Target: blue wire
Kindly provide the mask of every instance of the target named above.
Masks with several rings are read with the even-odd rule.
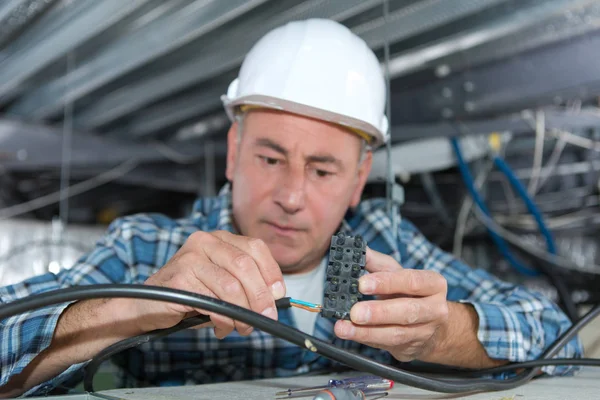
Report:
[[[508,179],[526,205],[529,212],[535,219],[541,233],[545,239],[548,251],[552,254],[557,254],[555,242],[551,233],[544,221],[541,213],[531,197],[530,197],[525,188],[505,161],[496,155],[494,158],[494,163],[498,168]]]
[[[304,301],[295,299],[290,299],[290,303],[293,303],[305,306],[312,308],[318,308],[321,306],[317,304]]]
[[[456,137],[452,137],[450,140],[457,159],[459,169],[465,184],[473,200],[480,210],[490,219],[491,215],[483,200],[475,187],[474,181],[469,169],[465,161],[457,139]],[[522,274],[529,276],[536,276],[540,273],[523,265],[513,256],[505,242],[494,230],[488,227],[488,231],[492,239],[500,252],[515,269]]]

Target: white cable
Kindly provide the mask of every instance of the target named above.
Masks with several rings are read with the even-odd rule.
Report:
[[[69,188],[71,157],[71,145],[73,122],[73,103],[67,95],[70,88],[71,74],[74,67],[75,58],[71,50],[67,55],[67,69],[65,74],[67,81],[65,85],[66,99],[64,107],[62,144],[60,190],[68,192]],[[66,227],[68,219],[69,204],[68,200],[70,196],[66,195],[61,200],[59,206],[59,217],[64,229]]]
[[[453,254],[459,259],[462,255],[462,244],[466,229],[467,222],[473,206],[473,198],[467,193],[465,196],[460,209],[455,230],[453,242]],[[475,177],[475,187],[480,190],[487,178],[493,167],[493,163],[490,159]]]
[[[475,215],[478,220],[488,228],[493,230],[504,239],[516,247],[520,248],[527,252],[536,256],[539,258],[558,265],[563,268],[574,270],[578,272],[584,271],[599,274],[600,272],[600,266],[593,264],[577,264],[571,260],[559,255],[554,255],[540,247],[525,242],[523,237],[521,237],[503,228],[492,219],[475,207]]]
[[[595,141],[591,139],[582,137],[567,131],[563,130],[554,129],[552,132],[553,135],[558,137],[562,139],[570,144],[587,149],[596,151],[600,151],[600,142]]]
[[[535,126],[535,133],[536,133],[534,154],[532,170],[532,175],[527,188],[529,195],[533,197],[536,193],[542,166],[545,135],[545,113],[541,110],[536,111]]]
[[[46,206],[60,201],[64,198],[73,196],[90,190],[123,176],[132,170],[138,165],[138,161],[134,159],[130,159],[111,169],[103,173],[84,181],[80,182],[62,190],[42,196],[32,200],[12,206],[0,209],[0,220],[4,220],[10,218],[42,208]]]
[[[560,135],[546,164],[542,169],[543,171],[540,176],[539,182],[533,195],[536,195],[541,189],[547,181],[550,176],[556,167],[564,149],[567,142]]]
[[[588,221],[595,216],[584,210],[580,210],[562,215],[549,218],[546,219],[546,223],[550,229],[559,229],[574,223]],[[496,222],[503,226],[508,225],[516,228],[534,230],[537,228],[537,222],[529,215],[519,215],[511,217],[507,217],[502,215],[493,215]]]
[[[66,58],[66,69],[65,76],[66,80],[65,89],[65,102],[63,116],[62,151],[61,156],[60,185],[60,191],[67,191],[66,195],[62,197],[59,203],[59,210],[58,229],[53,229],[53,239],[61,242],[68,223],[69,213],[69,197],[68,193],[71,171],[71,158],[72,144],[73,122],[73,101],[69,98],[68,93],[70,89],[71,75],[74,68],[75,58],[73,51],[68,51]],[[57,260],[62,260],[62,248],[59,247]],[[53,259],[50,255],[48,259]]]
[[[388,0],[383,0],[383,11],[385,39],[384,48],[384,60],[386,80],[386,112],[388,120],[388,139],[386,143],[387,174],[386,185],[387,211],[391,218],[392,228],[392,233],[395,241],[397,241],[398,233],[398,225],[399,211],[394,194],[395,178],[392,170],[391,143],[391,128],[392,124],[391,115],[391,88],[389,64],[390,60],[389,36],[388,27],[389,7]]]

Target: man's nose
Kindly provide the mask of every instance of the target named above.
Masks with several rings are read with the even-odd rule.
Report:
[[[304,171],[293,171],[289,170],[287,174],[284,174],[283,178],[275,192],[274,200],[286,213],[293,214],[303,209],[305,205],[305,180]]]

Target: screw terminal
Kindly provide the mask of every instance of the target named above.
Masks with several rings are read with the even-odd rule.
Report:
[[[366,254],[366,244],[361,236],[346,236],[344,233],[340,232],[332,237],[331,241],[328,264],[326,271],[327,275],[327,281],[325,287],[323,306],[321,313],[323,317],[339,319],[350,319],[350,309],[356,302],[361,300],[363,296],[358,289],[358,280],[365,270]]]

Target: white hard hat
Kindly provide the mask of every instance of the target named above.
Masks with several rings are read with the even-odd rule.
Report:
[[[241,105],[254,106],[276,109],[327,121],[347,127],[364,138],[375,148],[388,140],[388,121],[385,115],[385,81],[379,62],[365,42],[344,26],[334,21],[322,19],[290,22],[269,32],[256,43],[244,59],[238,77],[230,84],[226,95],[221,97],[228,115],[232,121]]]

